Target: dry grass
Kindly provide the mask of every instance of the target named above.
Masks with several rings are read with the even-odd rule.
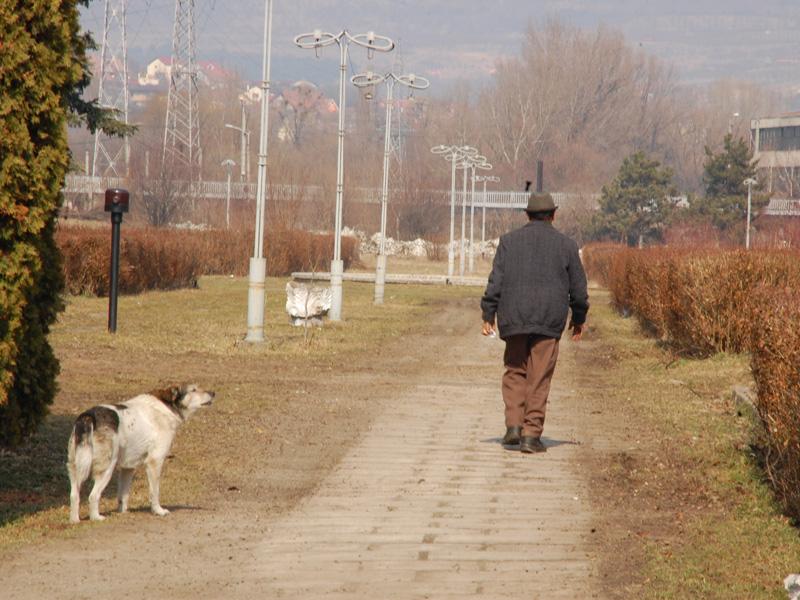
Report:
[[[441,304],[476,295],[475,289],[425,286],[388,286],[384,307],[372,306],[372,285],[344,284],[344,322],[314,330],[311,336],[289,325],[284,311],[286,279],[268,280],[266,316],[268,342],[258,346],[242,342],[246,320],[247,281],[238,278],[204,277],[197,289],[147,293],[120,298],[118,334],[106,334],[106,299],[72,296],[51,338],[62,365],[59,394],[43,429],[20,452],[0,454],[0,551],[35,538],[77,534],[67,526],[68,483],[64,466],[66,442],[73,417],[92,404],[118,401],[168,382],[194,381],[217,392],[215,406],[198,414],[178,435],[164,474],[162,501],[168,508],[222,505],[235,495],[237,501],[263,503],[264,510],[283,510],[312,489],[364,427],[376,405],[374,394],[384,372],[399,380],[413,366],[397,359],[399,348],[413,331],[424,331]],[[132,507],[146,506],[146,486],[140,473],[134,481]],[[114,508],[112,484],[101,507],[105,512]]]
[[[701,360],[676,358],[652,340],[641,336],[635,320],[621,318],[611,309],[606,292],[595,291],[591,323],[600,341],[583,357],[586,373],[591,375],[599,418],[620,451],[593,456],[593,502],[604,517],[596,535],[605,562],[601,568],[607,593],[612,598],[707,599],[741,599],[782,598],[782,578],[798,569],[800,537],[780,511],[750,448],[752,424],[738,414],[730,399],[733,385],[751,383],[746,356],[720,354]]]

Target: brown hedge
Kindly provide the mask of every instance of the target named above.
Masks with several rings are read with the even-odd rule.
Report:
[[[800,520],[800,335],[797,325],[800,321],[800,252],[787,250],[730,251],[703,249],[655,249],[639,250],[605,246],[584,248],[584,256],[589,275],[609,287],[615,306],[621,311],[635,315],[648,331],[665,339],[681,354],[704,356],[723,351],[750,353],[752,370],[757,389],[757,410],[765,430],[764,454],[767,474],[788,515]]]
[[[166,290],[193,286],[201,275],[221,274],[243,276],[247,274],[253,241],[253,233],[221,230],[195,231],[127,227],[123,225],[120,250],[120,293],[130,294],[155,289]],[[56,233],[56,241],[62,253],[67,290],[72,294],[107,295],[109,282],[110,234],[107,228],[89,228],[78,226],[61,226]],[[265,248],[268,272],[272,276],[284,276],[299,270],[327,270],[333,249],[333,239],[331,235],[292,230],[279,230],[268,233]],[[344,237],[342,241],[342,253],[346,268],[358,260],[358,243],[354,238]]]

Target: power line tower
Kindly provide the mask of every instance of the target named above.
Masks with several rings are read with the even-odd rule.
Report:
[[[199,178],[202,162],[202,152],[200,144],[196,53],[194,21],[194,0],[175,0],[175,17],[173,33],[173,43],[164,142],[162,157],[162,172],[167,167],[182,165],[188,169],[189,179]]]
[[[100,72],[98,94],[98,104],[103,108],[116,110],[118,119],[128,124],[128,84],[126,18],[127,0],[105,0],[104,21],[100,59]],[[127,136],[121,139],[106,136],[98,130],[95,134],[92,176],[125,176],[129,175],[130,148]]]

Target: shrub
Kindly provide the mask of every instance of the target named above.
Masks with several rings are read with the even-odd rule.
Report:
[[[0,219],[0,401],[0,445],[16,445],[33,432],[44,417],[56,391],[57,362],[46,337],[61,307],[60,295],[63,285],[59,256],[53,238],[54,226],[61,199],[60,191],[69,162],[66,129],[68,112],[98,108],[79,101],[81,91],[89,83],[85,51],[89,42],[80,32],[76,0],[54,3],[41,0],[10,1],[0,3],[0,20],[3,30],[0,46]]]
[[[615,256],[626,248],[624,245],[611,243],[592,243],[584,246],[581,251],[581,257],[588,277],[605,286],[609,285],[610,277],[609,271],[611,267],[611,262]]]
[[[764,460],[767,474],[788,515],[800,520],[800,438],[796,433],[800,416],[800,331],[795,326],[800,320],[800,302],[796,299],[800,288],[800,255],[795,251],[725,251],[705,249],[666,249],[634,250],[604,246],[586,248],[584,252],[590,271],[600,272],[612,292],[614,302],[620,309],[631,312],[653,332],[664,337],[681,353],[703,356],[722,351],[750,352],[753,376],[757,387],[757,410],[765,429]]]
[[[249,268],[249,257],[252,252],[252,232],[240,232],[224,230],[195,231],[123,227],[120,248],[120,292],[128,294],[153,289],[166,290],[193,286],[201,275],[221,274],[246,275]],[[110,233],[104,228],[90,228],[67,226],[59,229],[56,239],[64,257],[64,270],[68,292],[74,294],[107,295],[109,283]],[[299,270],[326,270],[333,252],[333,236],[290,230],[281,230],[268,233],[265,250],[268,272],[270,276],[284,276]],[[346,268],[358,260],[358,244],[354,238],[344,237],[342,241],[342,253]]]
[[[764,427],[766,438],[764,461],[767,474],[787,512],[796,519],[800,519],[800,438],[797,434],[800,415],[800,331],[795,327],[800,320],[800,304],[797,299],[797,288],[773,288],[764,286],[756,296],[758,326],[753,328],[751,366],[757,389],[757,410]]]
[[[689,253],[674,264],[666,291],[668,295],[667,328],[671,340],[684,352],[700,355],[709,355],[719,351],[745,352],[750,349],[752,327],[757,326],[755,292],[760,286],[779,287],[791,286],[800,290],[800,271],[797,267],[797,254],[777,251],[751,252],[740,251]]]

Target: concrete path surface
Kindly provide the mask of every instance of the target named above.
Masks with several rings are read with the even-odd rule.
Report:
[[[575,352],[592,352],[563,339],[545,430],[546,454],[530,455],[504,450],[499,441],[504,429],[500,386],[504,343],[480,336],[473,308],[444,311],[434,332],[407,338],[398,356],[378,364],[394,364],[400,373],[403,362],[415,362],[412,378],[396,385],[401,375],[376,368],[357,373],[366,389],[390,394],[370,427],[320,483],[319,488],[288,512],[272,514],[256,500],[217,506],[213,509],[177,510],[165,520],[134,514],[97,524],[82,524],[85,529],[5,558],[0,567],[0,598],[5,600],[88,599],[327,599],[412,600],[480,597],[490,599],[597,598],[588,541],[593,524],[582,461],[589,450],[604,442],[591,428],[574,365]],[[333,402],[342,391],[334,381],[322,393]],[[258,477],[273,477],[269,463]]]
[[[580,447],[573,437],[581,415],[571,410],[576,402],[565,390],[564,379],[569,377],[570,351],[564,347],[552,394],[545,434],[548,453],[529,456],[503,449],[498,440],[504,429],[499,390],[503,342],[481,337],[475,332],[459,340],[426,375],[385,411],[313,496],[275,525],[268,537],[255,549],[251,575],[238,586],[236,596],[265,598],[432,599],[475,597],[490,598],[592,598],[592,567],[586,544],[591,518],[585,484],[577,467]]]

